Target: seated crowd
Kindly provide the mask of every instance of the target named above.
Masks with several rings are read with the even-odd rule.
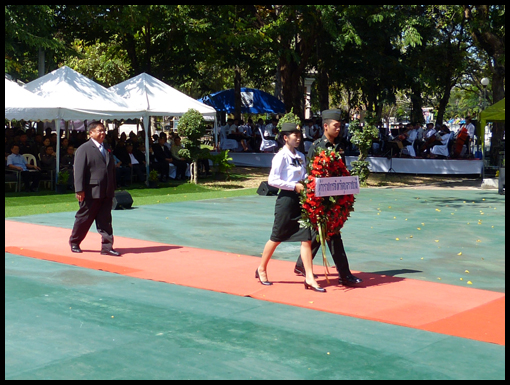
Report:
[[[453,158],[472,157],[472,146],[475,130],[474,126],[468,118],[464,127],[457,133],[451,132],[448,126],[430,123],[423,127],[420,123],[400,124],[397,129],[390,130],[384,127],[382,123],[378,124],[379,132],[379,138],[375,140],[370,155],[374,156],[399,157],[440,158]],[[275,148],[269,148],[268,152],[277,152],[282,146],[277,137],[277,127],[278,121],[275,117],[265,122],[261,118],[255,124],[251,119],[246,123],[240,120],[229,119],[224,126],[218,128],[219,150],[228,149],[232,151],[247,152],[266,152],[261,143],[268,140],[277,142]],[[303,126],[303,138],[301,152],[307,152],[312,143],[323,136],[322,125],[320,119],[314,118],[309,120],[305,120]],[[346,121],[342,121],[342,129],[339,140],[343,143],[347,155],[353,155],[357,153],[357,149],[350,141],[351,136]],[[225,146],[222,141],[234,140],[238,144],[233,147]]]
[[[389,130],[380,123],[378,126],[379,130],[379,139],[374,141],[375,145],[372,150],[372,155],[383,155],[389,158],[393,157],[432,158],[468,158],[473,157],[472,145],[474,141],[475,129],[470,118],[466,118],[466,124],[457,132],[452,132],[446,124],[436,124],[430,123],[426,124],[425,128],[419,123],[411,123],[404,126],[402,123],[395,129]]]
[[[35,129],[31,128],[26,131],[19,129],[15,131],[11,128],[6,128],[5,143],[5,163],[6,171],[20,171],[25,192],[37,191],[42,176],[47,173],[55,180],[57,135],[47,128],[45,136],[36,133]],[[146,177],[145,133],[141,131],[136,134],[132,132],[128,135],[124,133],[118,136],[118,130],[112,130],[108,132],[106,140],[112,148],[116,166],[117,187],[128,187],[132,182],[145,183]],[[149,169],[158,171],[161,181],[166,181],[175,169],[175,180],[185,179],[189,161],[180,156],[181,140],[179,136],[173,133],[161,133],[149,138]],[[71,131],[69,138],[62,138],[60,144],[60,171],[66,170],[70,176],[68,180],[68,189],[73,191],[73,174],[74,156],[76,149],[88,139],[85,131]],[[210,174],[208,160],[201,160],[200,165],[206,174]],[[25,158],[24,154],[29,154],[34,157],[36,164],[32,166]]]
[[[475,128],[469,117],[466,123],[456,134],[445,125],[428,124],[424,127],[418,123],[405,125],[401,124],[395,129],[390,130],[379,123],[379,138],[375,141],[370,155],[392,157],[449,158],[473,157],[472,150]],[[15,131],[11,128],[6,128],[5,143],[6,170],[21,171],[21,178],[24,183],[25,191],[34,191],[38,189],[39,181],[44,174],[54,175],[56,164],[57,135],[48,127],[44,136],[36,132],[35,128]],[[278,120],[273,118],[265,122],[261,118],[255,123],[250,119],[246,122],[235,119],[229,119],[224,126],[217,128],[219,142],[216,149],[249,152],[276,152],[284,146],[278,135]],[[118,135],[118,130],[109,130],[106,139],[113,150],[117,168],[117,187],[126,187],[133,181],[144,183],[146,178],[145,131]],[[178,135],[172,132],[168,135],[163,132],[149,137],[149,170],[157,170],[161,181],[167,181],[171,174],[177,180],[185,179],[190,162],[178,154],[181,148],[181,140]],[[68,188],[73,190],[73,175],[74,153],[78,147],[88,140],[86,131],[71,131],[69,138],[62,138],[60,142],[60,170],[67,170],[70,174]],[[303,121],[303,139],[299,151],[306,153],[314,141],[322,137],[323,133],[320,117]],[[342,121],[342,129],[339,139],[345,149],[346,155],[354,155],[358,151],[350,141],[350,135],[346,121]],[[203,159],[198,164],[205,174],[209,174],[209,160]],[[36,160],[36,165],[31,165],[26,162],[23,154],[31,154]],[[233,147],[225,147],[226,140],[234,143]]]
[[[274,117],[266,121],[260,118],[255,124],[251,118],[247,122],[237,119],[228,119],[225,125],[218,127],[217,131],[219,143],[218,144],[218,150],[228,149],[232,151],[253,152],[276,152],[285,145],[278,136],[278,119]],[[315,118],[304,121],[303,134],[303,147],[305,142],[313,143],[313,141],[322,137],[323,133],[320,122]],[[237,142],[237,146],[231,147],[224,144],[228,140]],[[264,144],[268,141],[275,142],[273,146],[268,146]],[[306,149],[302,148],[303,152]]]

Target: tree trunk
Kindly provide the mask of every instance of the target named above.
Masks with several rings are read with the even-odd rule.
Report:
[[[450,99],[451,95],[451,87],[447,87],[443,96],[440,100],[439,104],[439,108],[436,115],[436,124],[442,124],[444,119],[444,115]]]
[[[413,94],[411,95],[412,109],[410,119],[411,117],[411,122],[424,123],[424,119],[422,107],[423,107],[423,102],[421,94],[421,90],[414,90],[413,88]]]
[[[280,70],[282,78],[282,85],[284,102],[287,112],[293,111],[295,115],[302,117],[303,115],[302,100],[303,93],[300,84],[300,75],[298,72],[297,64],[293,60],[288,61],[281,57],[280,60]]]
[[[136,51],[136,45],[135,41],[134,36],[130,34],[126,34],[125,36],[124,45],[131,63],[134,73],[138,73],[142,72],[139,65],[138,57]]]
[[[38,76],[41,77],[45,75],[45,51],[40,47],[39,46],[38,59]]]
[[[318,85],[317,85],[319,97],[319,103],[321,111],[329,110],[329,75],[325,69],[321,69],[319,73],[318,80]]]
[[[491,147],[490,154],[490,164],[497,167],[499,160],[499,152],[504,150],[506,146],[503,146],[503,138],[505,134],[505,123],[494,123],[492,131]],[[505,96],[504,84],[505,80],[505,69],[498,65],[493,68],[493,102],[496,103],[504,98]],[[483,137],[482,140],[486,140]]]
[[[236,67],[235,70],[234,82],[235,104],[234,118],[240,120],[241,118],[241,110],[242,106],[241,95],[241,75],[240,71],[238,67]]]
[[[198,184],[198,163],[195,159],[190,165],[190,182],[194,184]]]

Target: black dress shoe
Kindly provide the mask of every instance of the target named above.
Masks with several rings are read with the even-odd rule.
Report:
[[[74,253],[82,253],[82,251],[79,246],[75,245],[71,245],[71,251]]]
[[[348,275],[340,278],[339,279],[339,283],[340,285],[349,286],[354,286],[359,284],[363,282],[363,280],[354,276],[351,274]]]
[[[101,255],[107,255],[111,256],[120,257],[121,255],[121,253],[120,253],[115,250],[111,249],[112,250],[107,250],[101,251]]]
[[[303,277],[306,277],[306,274],[303,268],[297,267],[295,267],[294,272],[296,274]],[[314,279],[318,279],[318,276],[314,274]]]

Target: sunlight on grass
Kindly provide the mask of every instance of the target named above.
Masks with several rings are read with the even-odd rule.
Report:
[[[210,199],[218,199],[241,196],[247,196],[256,194],[256,189],[237,189],[233,190],[225,189],[220,189],[185,183],[180,185],[166,186],[157,189],[139,188],[125,189],[132,195],[134,207],[148,205]],[[66,212],[74,212],[78,210],[78,203],[75,197],[74,193],[62,194],[58,194],[48,191],[44,191],[39,193],[5,193],[5,218],[51,213]]]

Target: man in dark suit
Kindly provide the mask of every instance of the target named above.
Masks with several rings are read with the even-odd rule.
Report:
[[[89,125],[89,132],[90,140],[79,147],[76,152],[74,166],[74,179],[76,195],[80,206],[75,218],[75,222],[69,242],[73,253],[81,253],[80,244],[86,236],[95,219],[98,232],[102,237],[101,255],[118,256],[122,255],[113,249],[112,207],[115,189],[115,161],[110,147],[104,142],[106,134],[105,126],[99,122],[94,122]]]
[[[161,175],[160,180],[162,182],[166,182],[169,176],[170,167],[169,164],[173,162],[172,156],[170,151],[165,144],[166,140],[166,136],[161,135],[158,139],[157,143],[154,143],[152,147],[154,154],[155,161],[154,168],[159,171]]]

